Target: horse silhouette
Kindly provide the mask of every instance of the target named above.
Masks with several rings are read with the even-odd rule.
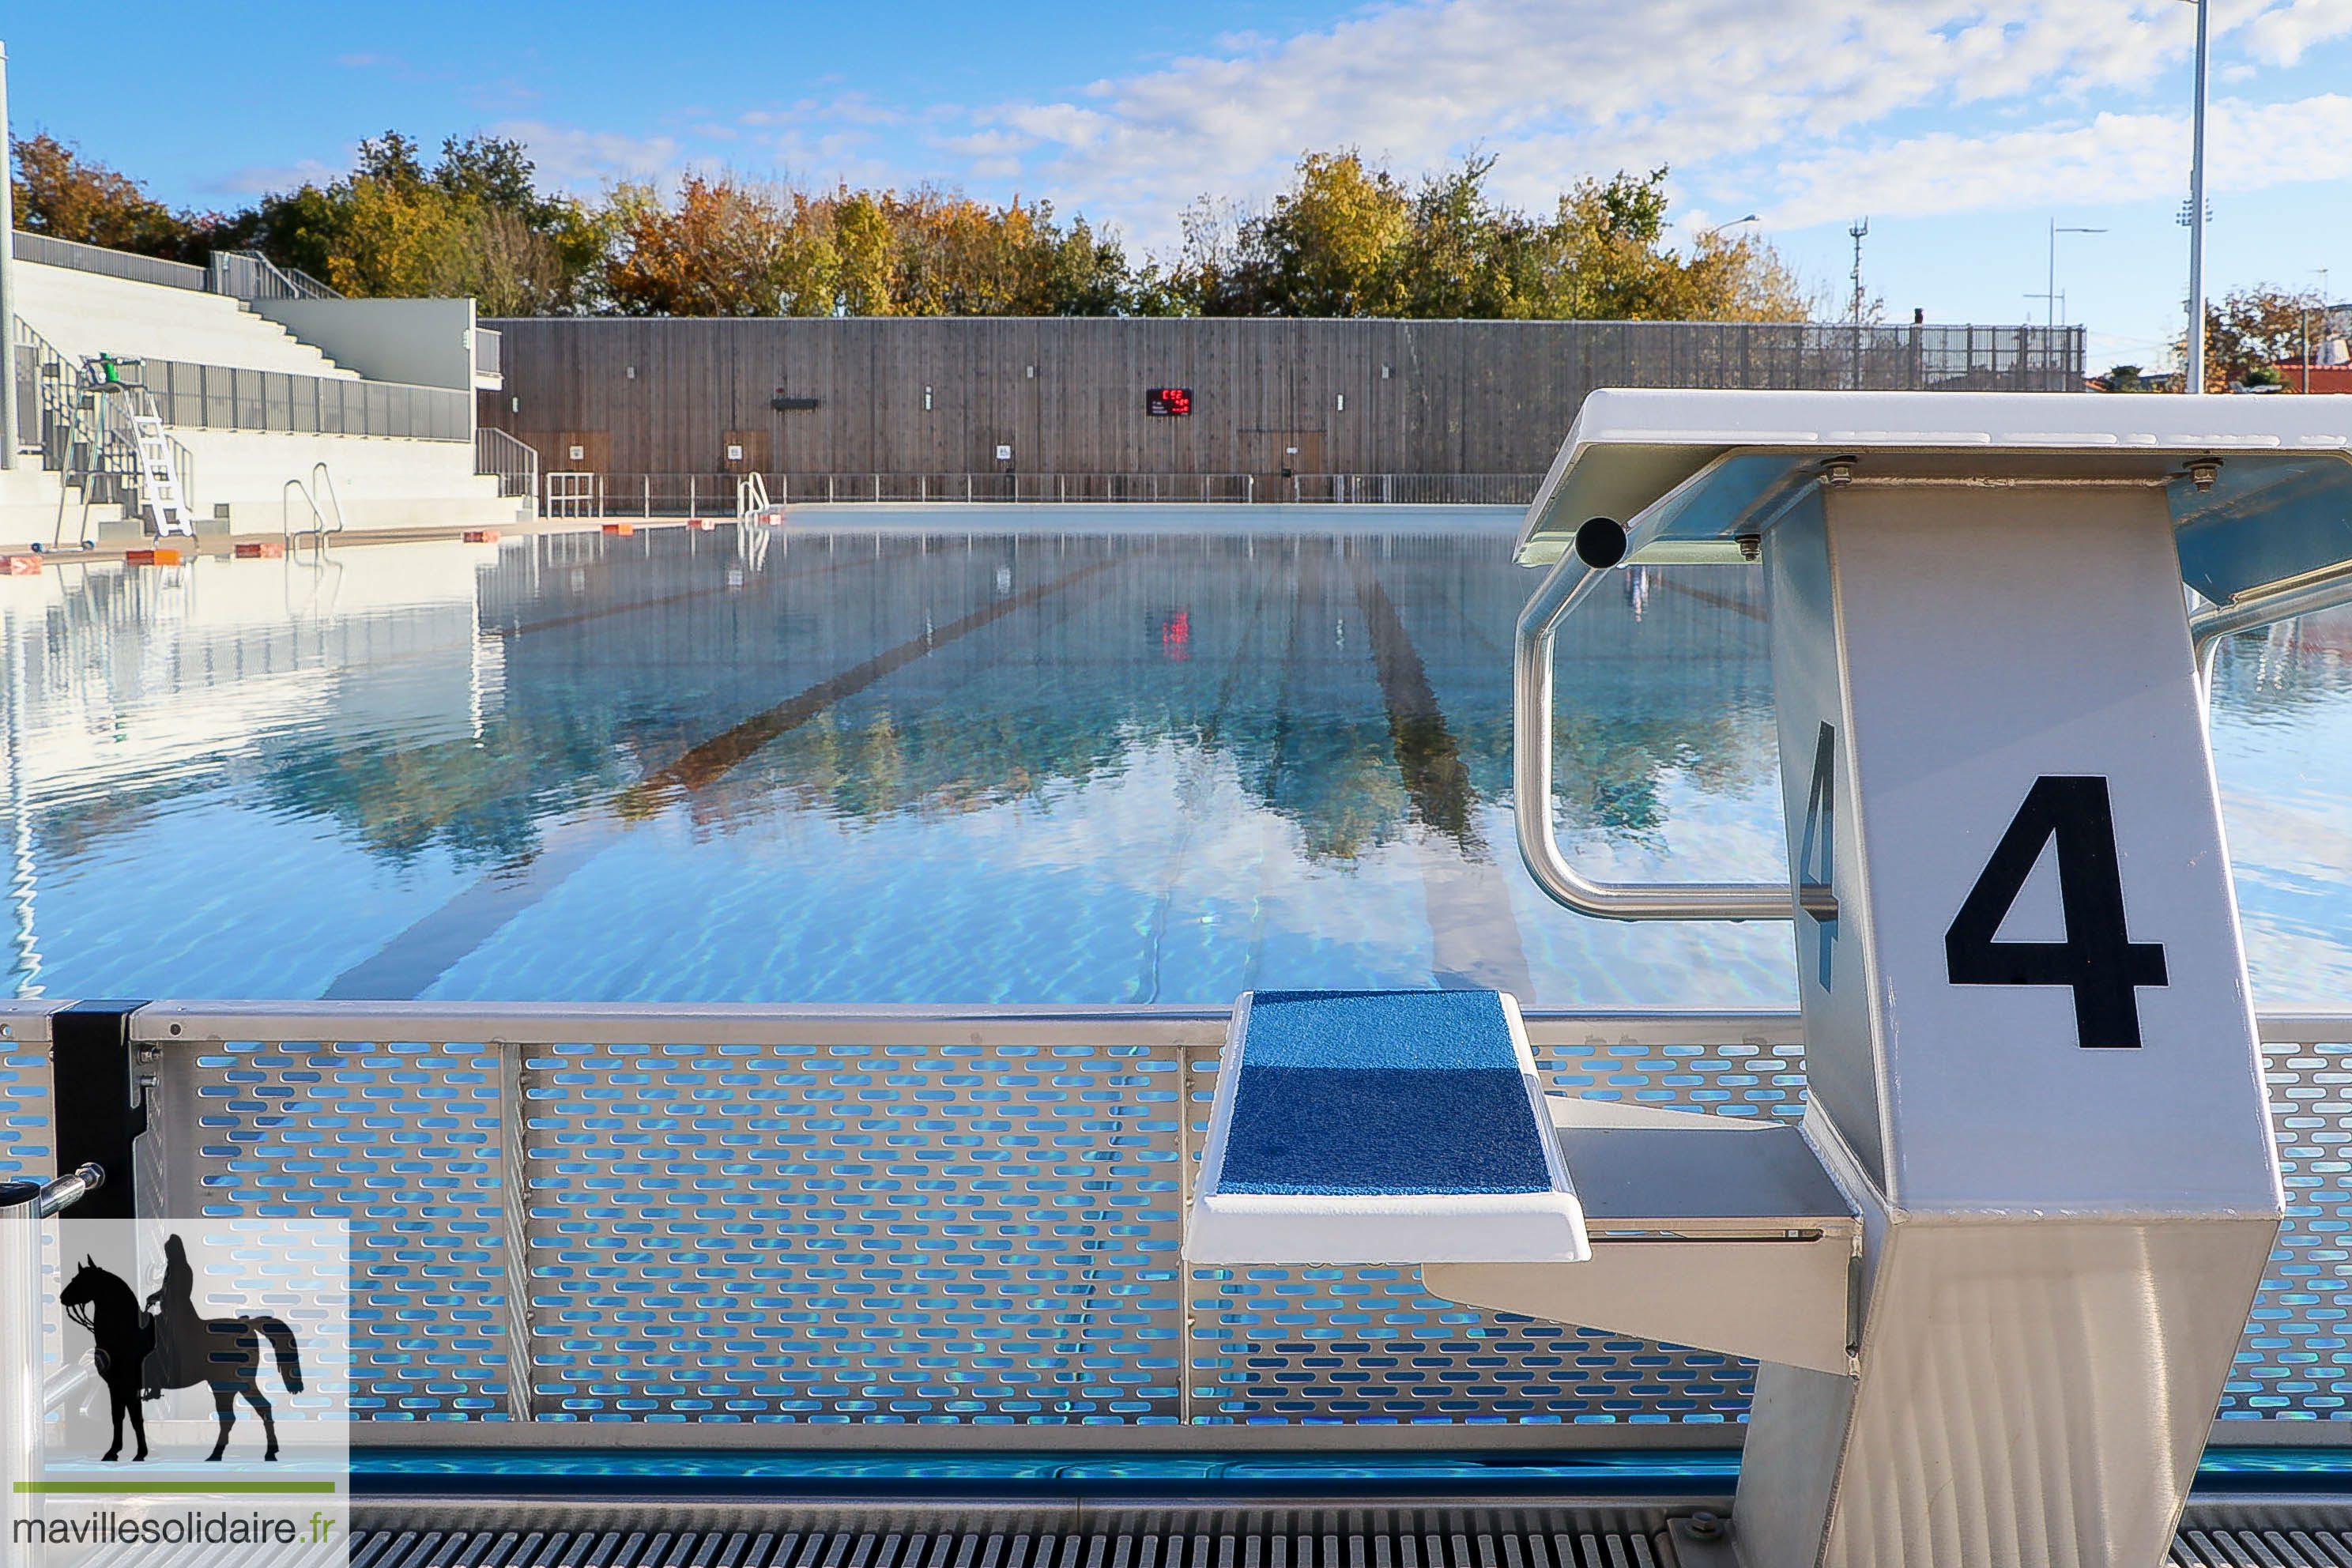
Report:
[[[272,1409],[259,1391],[260,1341],[266,1335],[273,1346],[281,1380],[289,1394],[303,1391],[297,1342],[289,1327],[273,1315],[206,1321],[194,1313],[184,1253],[175,1235],[165,1243],[171,1258],[157,1315],[143,1311],[131,1288],[88,1257],[58,1298],[70,1318],[92,1335],[96,1368],[110,1396],[113,1442],[102,1459],[113,1462],[121,1454],[126,1414],[138,1441],[134,1462],[145,1460],[149,1453],[140,1398],[143,1387],[155,1398],[163,1389],[210,1384],[219,1420],[219,1437],[208,1460],[222,1459],[235,1422],[234,1402],[241,1394],[264,1423],[268,1461],[279,1455]]]

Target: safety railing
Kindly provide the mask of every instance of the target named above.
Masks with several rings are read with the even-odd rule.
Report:
[[[353,1407],[420,1442],[595,1441],[605,1422],[695,1423],[692,1439],[841,1445],[956,1441],[950,1427],[1055,1425],[1055,1441],[1133,1442],[1148,1427],[1197,1428],[1199,1443],[1270,1423],[1306,1443],[1360,1443],[1363,1427],[1409,1426],[1434,1441],[1735,1442],[1753,1370],[1733,1358],[1468,1309],[1428,1296],[1412,1268],[1187,1268],[1179,1257],[1188,1185],[1213,1097],[1225,1010],[1174,1007],[849,1007],[156,1002],[130,1018],[156,1130],[141,1183],[208,1215],[314,1215],[354,1221]],[[2352,1196],[2340,1155],[2352,1130],[2352,1011],[2264,1015],[2261,1029],[2292,1211],[2221,1405],[2221,1439],[2352,1443],[2352,1358],[2337,1331],[2352,1293],[2336,1261]],[[1786,1121],[1804,1104],[1802,1029],[1794,1013],[1529,1009],[1526,1022],[1538,1068],[1551,1091]],[[44,1002],[0,1005],[0,1105],[21,1137],[0,1159],[0,1176],[34,1172],[51,1145]]]
[[[20,229],[11,235],[13,252],[16,260],[119,278],[134,281],[201,291],[207,288],[206,268],[62,239]]]
[[[71,369],[58,350],[20,318],[14,321],[14,370],[18,382],[16,437],[20,450],[40,452],[44,468],[55,469],[62,466],[70,428],[73,380]]]
[[[467,441],[475,432],[470,392],[352,378],[326,377],[148,359],[146,381],[167,424],[190,428],[358,436],[446,441]]]
[[[498,477],[500,498],[539,498],[540,458],[536,450],[501,429],[484,426],[476,429],[476,473]]]
[[[297,267],[282,266],[256,251],[214,251],[207,260],[207,286],[210,291],[246,300],[272,299],[339,300],[344,296]]]

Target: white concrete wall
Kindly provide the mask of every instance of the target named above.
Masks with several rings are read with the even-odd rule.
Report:
[[[468,299],[264,300],[252,301],[252,309],[368,379],[469,391],[474,387],[474,302]]]
[[[230,298],[29,262],[18,262],[14,270],[17,314],[69,361],[103,353],[348,379],[359,375]]]
[[[352,529],[493,526],[518,521],[518,500],[499,499],[497,478],[474,474],[471,442],[431,442],[352,437],[180,429],[173,434],[190,452],[194,471],[190,492],[201,535],[220,530],[209,521],[220,506],[228,506],[228,532],[278,534],[284,524],[287,480],[310,480],[316,463],[326,462],[348,524]]]

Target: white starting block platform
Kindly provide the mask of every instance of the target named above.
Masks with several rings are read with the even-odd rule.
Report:
[[[1762,1363],[1727,1551],[1746,1565],[2152,1564],[2163,1559],[2284,1210],[2206,727],[2201,661],[2215,637],[2352,599],[2352,426],[2329,401],[1929,394],[1601,392],[1589,399],[1528,516],[1519,558],[1554,568],[1521,618],[1517,678],[1516,813],[1529,872],[1558,900],[1594,916],[1788,921],[1806,1032],[1808,1108],[1797,1129],[1539,1096],[1507,996],[1259,996],[1238,1008],[1191,1213],[1193,1263],[1411,1262],[1447,1299],[1757,1358]],[[1612,568],[1639,562],[1743,562],[1766,574],[1790,870],[1786,883],[1601,884],[1566,862],[1550,825],[1550,638]]]

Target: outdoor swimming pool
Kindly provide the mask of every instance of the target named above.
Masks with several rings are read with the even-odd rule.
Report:
[[[1020,535],[965,516],[852,517],[745,535],[672,530],[342,549],[325,564],[205,560],[174,570],[72,565],[0,583],[5,677],[11,985],[18,995],[1224,1004],[1246,988],[1494,984],[1538,1004],[1786,1005],[1793,1000],[1785,926],[1618,925],[1553,907],[1519,868],[1509,825],[1509,638],[1536,575],[1507,562],[1513,515],[1438,510],[1344,520],[1356,532],[1221,526],[1176,511],[1027,515]],[[1782,873],[1760,574],[1741,568],[1683,568],[1625,577],[1563,637],[1556,808],[1576,855],[1602,876],[1775,877]],[[2272,1006],[2352,995],[2352,619],[2335,617],[2239,640],[2221,653],[2212,724],[2258,998]]]

